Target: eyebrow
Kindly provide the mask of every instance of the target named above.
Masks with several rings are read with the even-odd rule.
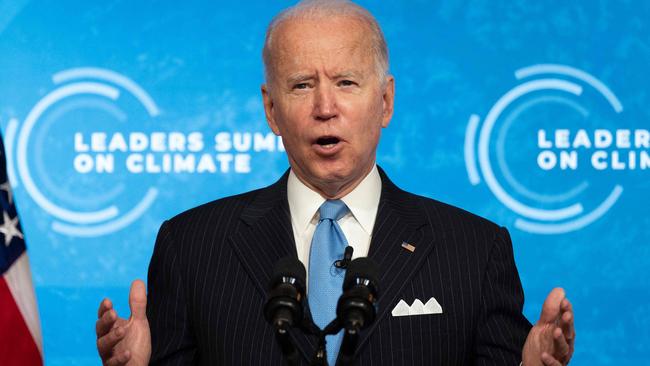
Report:
[[[287,79],[287,83],[289,84],[293,84],[311,79],[315,78],[314,74],[304,74],[300,73],[298,74],[290,75]]]
[[[360,73],[350,70],[346,71],[344,71],[334,75],[333,79],[350,78],[350,77],[355,78],[361,78],[362,75]]]
[[[297,83],[316,78],[315,74],[307,73],[299,73],[291,75],[287,78],[287,84],[293,84]],[[341,72],[334,75],[332,79],[337,80],[335,79],[349,78],[351,77],[361,79],[362,75],[355,71],[350,70],[346,70]]]

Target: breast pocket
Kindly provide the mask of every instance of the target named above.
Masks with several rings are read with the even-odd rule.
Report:
[[[411,335],[415,338],[422,338],[422,339],[449,333],[449,320],[445,313],[432,313],[430,314],[414,314],[398,316],[388,315],[387,324],[390,328],[395,329],[398,333]]]

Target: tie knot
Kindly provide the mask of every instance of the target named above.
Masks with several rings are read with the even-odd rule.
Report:
[[[320,220],[327,219],[336,221],[343,217],[349,210],[347,206],[343,201],[339,200],[327,200],[319,207]]]

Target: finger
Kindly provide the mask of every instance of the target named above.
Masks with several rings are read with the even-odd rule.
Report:
[[[118,342],[124,337],[125,333],[125,329],[122,327],[117,327],[110,331],[105,335],[97,339],[97,346],[99,354],[102,359],[108,358],[112,354],[113,349]]]
[[[562,311],[573,311],[571,302],[570,302],[568,298],[565,297],[562,301],[561,304]]]
[[[102,336],[106,335],[117,321],[117,313],[112,309],[103,314],[96,322],[96,334],[98,338],[102,337]]]
[[[545,366],[563,366],[560,362],[545,352],[543,352],[542,355],[542,361]]]
[[[104,298],[100,304],[100,305],[98,309],[98,318],[101,318],[103,314],[107,311],[112,309],[113,307],[113,305],[110,299],[106,298]]]
[[[126,365],[126,364],[130,359],[131,353],[127,350],[125,351],[115,355],[109,359],[103,364],[106,366],[119,366]]]
[[[566,360],[568,358],[570,351],[570,347],[561,329],[562,328],[556,328],[553,333],[554,349],[555,351],[553,356],[558,359],[562,360]]]
[[[563,312],[560,323],[566,338],[569,340],[573,340],[575,337],[575,325],[574,314],[571,302],[566,298],[562,301],[561,306],[562,312]]]
[[[565,297],[564,289],[560,288],[554,288],[549,294],[544,302],[538,324],[549,323],[555,323],[558,319],[560,312],[560,308],[562,301]]]
[[[146,290],[144,282],[140,280],[136,280],[132,283],[129,295],[129,304],[131,311],[131,317],[135,319],[146,319],[146,305],[147,301],[146,294]]]
[[[562,314],[560,322],[560,326],[565,337],[570,344],[572,343],[575,337],[575,331],[573,313],[571,312],[566,312]]]

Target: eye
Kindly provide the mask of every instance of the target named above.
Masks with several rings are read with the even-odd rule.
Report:
[[[294,84],[293,89],[298,89],[300,90],[309,88],[309,84],[305,82],[301,83]]]
[[[344,87],[357,85],[354,81],[346,79],[342,79],[344,80],[340,80],[338,83],[339,86]]]

